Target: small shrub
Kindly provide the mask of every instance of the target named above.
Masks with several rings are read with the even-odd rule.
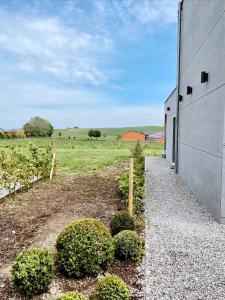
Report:
[[[145,186],[144,188],[145,183],[144,168],[144,162],[143,151],[139,142],[138,142],[132,151],[132,156],[134,159],[134,184],[133,188],[134,208],[134,213],[138,215],[142,212],[143,208],[143,200],[145,192]],[[123,196],[126,201],[128,200],[129,188],[129,171],[125,171],[123,174],[117,177],[119,185],[119,189]]]
[[[44,248],[42,249],[32,248],[27,250],[23,251],[17,256],[15,261],[12,267],[12,277],[13,283],[17,291],[30,297],[41,293],[47,290],[48,286],[52,282],[53,278],[54,264],[52,256],[48,249]]]
[[[92,140],[92,137],[95,137],[96,139],[100,137],[101,137],[101,131],[97,130],[90,129],[88,133],[88,136],[91,137]]]
[[[121,300],[128,300],[129,298],[129,291],[126,284],[119,276],[115,275],[106,275],[106,276],[99,280],[99,281],[96,286],[95,297],[96,300],[116,300],[114,299]]]
[[[121,231],[126,230],[134,230],[135,228],[135,223],[133,217],[131,217],[127,211],[120,211],[113,215],[110,225],[112,235],[115,235]]]
[[[131,151],[132,156],[134,159],[135,160],[142,161],[143,157],[143,150],[141,146],[139,141],[137,141],[136,145],[134,147]]]
[[[82,277],[86,275],[94,275],[100,273],[107,268],[112,261],[114,256],[114,246],[113,239],[109,231],[105,226],[105,225],[98,220],[94,219],[81,219],[73,222],[66,227],[58,237],[56,246],[58,253],[58,260],[60,267],[68,276],[77,277]]]
[[[130,260],[135,262],[140,260],[143,253],[142,241],[138,234],[136,232],[128,230],[124,230],[116,235],[114,238],[115,246],[115,257],[122,260]]]
[[[135,220],[135,228],[138,229],[143,229],[145,226],[145,215],[143,214],[139,214]]]
[[[58,297],[56,300],[88,300],[88,298],[82,293],[75,291],[70,291],[72,292],[67,292]]]
[[[125,172],[117,177],[117,178],[119,185],[119,189],[122,194],[126,200],[128,199],[129,191],[129,171],[125,171]]]

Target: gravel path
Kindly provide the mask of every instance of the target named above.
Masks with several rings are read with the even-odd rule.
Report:
[[[167,161],[161,158],[146,158],[147,175],[146,224],[146,256],[144,260],[144,266],[146,271],[145,282],[145,299],[168,299],[219,300],[225,299],[225,226],[221,225],[214,221],[204,208],[198,204],[197,199],[183,182],[182,179],[171,170]]]

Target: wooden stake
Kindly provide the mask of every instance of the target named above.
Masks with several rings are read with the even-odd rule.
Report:
[[[53,141],[52,150],[53,154],[52,159],[52,163],[50,175],[50,181],[52,179],[55,165],[55,160],[56,156],[55,149],[55,144]]]
[[[129,192],[128,207],[128,211],[131,217],[132,215],[133,217],[133,176],[134,171],[133,162],[133,158],[130,158],[129,165]]]

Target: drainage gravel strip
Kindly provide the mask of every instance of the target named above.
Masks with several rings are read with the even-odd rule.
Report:
[[[173,170],[170,170],[168,162],[163,158],[153,158],[146,158],[146,165],[147,173],[146,177],[147,191],[145,208],[146,218],[146,254],[143,263],[143,267],[145,270],[145,295],[144,299],[161,299],[165,300],[169,299],[208,300],[225,300],[225,226],[217,223],[198,202],[196,197],[184,183],[179,175],[174,174]]]

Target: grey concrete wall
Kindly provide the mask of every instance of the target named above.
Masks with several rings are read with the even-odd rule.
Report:
[[[178,171],[193,192],[197,194],[200,200],[217,219],[225,216],[225,206],[221,202],[222,184],[223,180],[222,176],[223,158],[224,130],[225,77],[225,0],[203,1],[197,1],[184,0],[183,4],[182,21],[181,54],[181,65],[180,92],[183,96],[183,100],[180,104],[178,159]],[[201,71],[205,71],[209,73],[209,81],[206,83],[200,83]],[[186,88],[189,84],[193,89],[192,95],[186,95]]]
[[[173,118],[176,117],[176,102],[177,104],[176,97],[176,90],[174,90],[170,96],[168,98],[165,103],[164,108],[164,112],[167,116],[166,135],[166,142],[165,140],[166,146],[166,158],[171,164],[172,162],[172,157],[173,139]],[[167,111],[167,108],[170,107],[170,111]]]

